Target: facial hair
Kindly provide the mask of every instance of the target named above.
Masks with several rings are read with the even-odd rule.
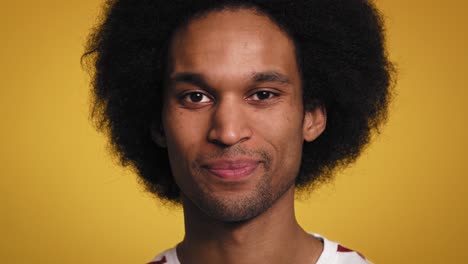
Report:
[[[271,165],[272,159],[268,152],[262,150],[248,151],[237,147],[234,149],[212,154],[207,158],[227,158],[241,155],[258,158],[262,160],[261,165],[258,167],[264,171],[256,185],[248,194],[239,195],[233,194],[232,196],[226,195],[222,196],[218,196],[206,190],[199,188],[190,195],[185,196],[204,213],[208,216],[219,221],[226,222],[235,222],[246,221],[255,217],[266,211],[295,184],[295,177],[284,177],[291,180],[280,181],[275,187],[273,183],[273,173],[271,170]],[[194,162],[191,168],[200,173],[200,167],[198,162]]]

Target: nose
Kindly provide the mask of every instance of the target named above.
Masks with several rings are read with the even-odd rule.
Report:
[[[209,141],[215,144],[225,146],[231,146],[246,140],[252,136],[252,131],[250,127],[246,110],[240,102],[236,102],[233,98],[232,100],[227,99],[218,103],[214,110],[213,109],[211,124],[208,136]]]

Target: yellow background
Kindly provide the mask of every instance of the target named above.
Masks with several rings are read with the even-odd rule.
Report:
[[[104,137],[95,132],[88,121],[88,77],[80,67],[79,60],[89,28],[95,24],[100,4],[98,0],[42,1],[25,0],[2,1],[0,12],[0,90],[0,147],[0,263],[146,263],[158,252],[177,243],[184,236],[181,210],[163,207],[143,191],[132,174],[117,166],[106,150]],[[467,179],[468,159],[467,121],[468,99],[467,83],[468,67],[466,1],[381,0],[377,2],[387,18],[388,42],[392,60],[396,61],[399,71],[397,93],[388,124],[381,135],[354,166],[339,174],[335,182],[321,188],[304,201],[297,201],[297,216],[306,230],[318,233],[362,252],[376,263],[464,263],[468,257],[466,247],[468,231]]]

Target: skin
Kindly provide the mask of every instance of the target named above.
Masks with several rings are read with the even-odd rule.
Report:
[[[248,9],[215,11],[193,21],[178,31],[172,40],[171,51],[171,68],[162,116],[164,133],[153,130],[153,137],[156,143],[167,148],[174,177],[182,193],[186,234],[184,240],[177,246],[177,254],[182,263],[315,263],[323,249],[323,245],[304,231],[297,222],[294,213],[294,180],[299,170],[303,141],[313,141],[325,129],[326,115],[320,108],[307,112],[303,110],[301,80],[294,52],[294,44],[282,30],[267,17]]]

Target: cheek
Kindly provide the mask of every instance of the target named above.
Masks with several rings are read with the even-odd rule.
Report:
[[[189,111],[175,107],[171,107],[165,111],[163,120],[164,128],[165,133],[169,149],[181,149],[185,151],[189,148],[196,142],[201,140],[205,135],[207,119],[202,115],[194,114]]]
[[[303,138],[302,135],[302,115],[291,109],[288,111],[281,111],[274,113],[270,113],[269,116],[274,116],[274,120],[266,120],[264,119],[260,122],[256,122],[257,131],[269,145],[273,148],[276,166],[276,169],[281,170],[283,174],[285,170],[291,170],[294,168],[299,167],[302,153]]]
[[[174,176],[177,177],[182,174],[185,174],[190,169],[191,163],[194,159],[201,142],[205,139],[205,128],[206,120],[200,118],[193,115],[189,115],[186,111],[174,109],[169,109],[165,112],[171,114],[166,114],[163,120],[167,144],[167,148],[172,169]]]

